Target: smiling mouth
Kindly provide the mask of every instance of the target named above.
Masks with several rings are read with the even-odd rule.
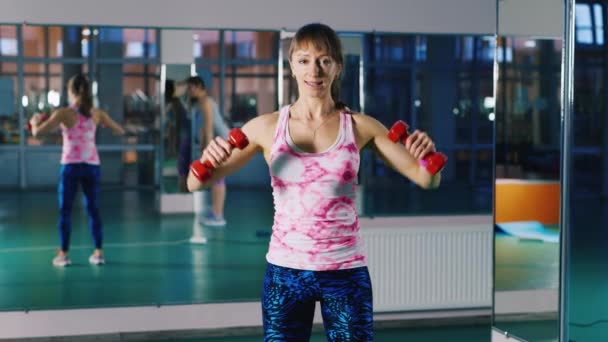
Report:
[[[309,86],[310,87],[317,88],[321,88],[323,85],[323,81],[305,81],[305,84]]]

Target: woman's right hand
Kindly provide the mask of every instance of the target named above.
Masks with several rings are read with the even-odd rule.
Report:
[[[209,162],[216,168],[228,159],[232,152],[233,148],[231,144],[227,140],[219,136],[212,139],[205,149],[204,149],[200,159],[201,163]]]
[[[29,121],[29,122],[31,126],[37,126],[48,118],[48,115],[43,113],[37,113],[33,115]]]

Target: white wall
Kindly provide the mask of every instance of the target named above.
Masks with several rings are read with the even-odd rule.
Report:
[[[498,30],[501,35],[532,36],[553,38],[562,36],[564,0],[365,0],[256,0],[252,1],[232,0],[103,0],[54,0],[50,1],[30,0],[2,0],[0,4],[0,23],[75,24],[190,28],[296,29],[306,23],[316,21],[324,22],[341,31],[384,31],[391,32],[492,34],[496,32],[498,7]]]
[[[564,24],[564,0],[498,0],[499,12],[499,34],[509,36],[531,36],[541,38],[560,38],[563,36]]]
[[[496,30],[496,3],[492,0],[311,0],[304,1],[286,0],[258,0],[250,1],[228,0],[144,0],[54,0],[50,1],[30,0],[2,0],[0,6],[0,22],[14,23],[19,22],[54,24],[78,24],[132,26],[214,28],[279,29],[296,29],[306,23],[316,21],[324,22],[340,31],[371,31],[491,34]]]
[[[193,53],[193,40],[192,31],[188,30],[176,30],[166,29],[161,31],[161,62],[165,64],[184,64],[189,65],[194,62]]]

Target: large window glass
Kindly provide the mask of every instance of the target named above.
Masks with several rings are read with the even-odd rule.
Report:
[[[0,25],[0,56],[17,56],[18,52],[17,29],[16,26],[6,26]]]
[[[18,109],[21,102],[18,95],[19,94],[17,80],[17,64],[10,62],[0,62],[0,144],[19,144],[20,134],[18,126],[19,120],[19,116]]]
[[[24,109],[25,120],[29,120],[34,114],[39,113],[51,114],[56,108],[67,104],[67,91],[64,86],[71,75],[81,72],[86,74],[88,68],[87,64],[34,63],[24,63],[23,66],[24,77],[23,82],[24,86],[22,99],[21,103]],[[35,138],[26,133],[26,143],[29,145],[60,145],[62,141],[60,131],[55,131]]]
[[[604,43],[606,38],[604,23],[608,1],[583,1],[577,0],[575,24],[577,31],[574,53],[573,86],[573,105],[570,122],[565,120],[572,133],[569,172],[566,181],[570,184],[568,201],[566,205],[569,228],[568,258],[561,258],[567,263],[561,267],[565,274],[564,294],[566,312],[562,315],[567,334],[563,340],[582,342],[593,341],[602,341],[608,339],[607,319],[608,315],[608,307],[600,304],[608,301],[608,293],[606,286],[608,279],[606,271],[608,244],[608,153],[608,109],[606,102],[608,87],[608,49]]]
[[[277,96],[276,82],[277,72],[277,66],[278,32],[220,30],[222,31],[194,31],[193,36],[195,40],[194,54],[197,74],[203,78],[210,93],[215,98],[226,121],[233,126],[238,126],[258,115],[276,110]]]
[[[220,31],[214,30],[194,30],[193,33],[193,56],[196,58],[202,58],[203,60],[207,60],[218,59],[220,56]]]
[[[404,120],[414,129],[424,130],[433,137],[438,150],[448,155],[449,161],[442,175],[442,186],[436,191],[421,190],[382,162],[369,154],[364,154],[365,162],[362,177],[364,188],[364,212],[369,215],[385,215],[443,213],[490,213],[492,209],[492,166],[494,111],[492,67],[494,44],[490,37],[423,36],[367,34],[364,40],[364,76],[365,112],[375,117],[389,127],[397,120]],[[447,200],[455,196],[463,200],[459,201]]]
[[[106,130],[99,134],[98,143],[105,144],[157,144],[159,131],[158,122],[158,97],[159,65],[157,39],[157,30],[140,28],[131,28],[127,29],[102,27],[97,29],[99,33],[94,52],[96,59],[95,69],[93,75],[96,82],[97,95],[100,107],[109,113],[114,120],[126,126],[130,136],[125,140]]]
[[[88,46],[94,30],[88,27],[84,26],[22,26],[24,56],[34,58],[79,58],[88,56]]]
[[[120,124],[127,128],[127,137],[117,137],[105,129],[98,130],[97,144],[102,152],[107,144],[115,145],[109,149],[118,153],[124,150],[134,154],[153,151],[158,139],[158,88],[159,76],[158,29],[81,26],[0,25],[0,144],[13,145],[24,154],[46,151],[49,155],[59,153],[62,141],[60,129],[34,138],[25,128],[25,123],[36,113],[51,113],[58,107],[67,105],[66,83],[74,74],[81,73],[89,77],[94,105],[105,110]],[[55,174],[33,175],[28,170],[19,181],[26,186],[55,186]],[[156,181],[153,177],[145,177],[146,185],[153,186]],[[46,147],[40,151],[33,150],[42,145]],[[21,160],[30,160],[30,156],[21,156]]]
[[[498,70],[496,114],[495,218],[494,311],[494,326],[510,335],[529,340],[556,340],[559,332],[558,317],[559,262],[560,248],[560,122],[562,118],[560,108],[561,42],[557,40],[506,37],[498,39]],[[542,337],[530,338],[534,329],[542,330]]]

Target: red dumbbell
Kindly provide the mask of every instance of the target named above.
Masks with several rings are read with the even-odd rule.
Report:
[[[436,152],[431,152],[423,157],[420,162],[427,170],[430,174],[434,175],[439,172],[443,169],[447,161],[447,156],[442,153]],[[399,120],[392,126],[388,133],[388,137],[392,142],[396,143],[400,141],[405,145],[406,141],[409,136],[408,130],[409,126],[403,121]]]
[[[214,167],[210,161],[206,161],[202,162],[200,160],[196,160],[191,164],[190,169],[195,177],[202,183],[206,181],[211,177]],[[228,139],[229,144],[234,148],[242,149],[246,147],[249,143],[248,139],[244,133],[238,128],[234,128],[229,132]]]
[[[49,118],[49,115],[45,113],[40,113],[40,123],[41,123],[45,121]],[[26,130],[30,131],[30,132],[32,131],[32,127],[29,121],[30,120],[28,120],[25,126]]]

